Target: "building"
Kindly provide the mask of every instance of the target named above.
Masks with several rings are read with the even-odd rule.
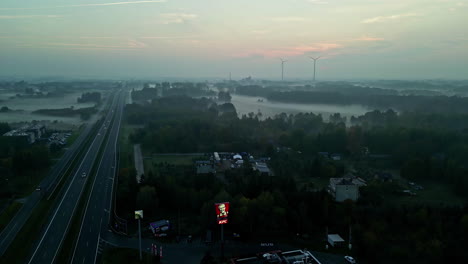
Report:
[[[313,254],[308,251],[304,250],[296,250],[284,252],[280,250],[274,251],[259,253],[254,256],[242,258],[234,258],[230,260],[230,264],[322,264]]]
[[[344,240],[340,235],[336,234],[329,234],[327,238],[329,244],[333,247],[338,247],[344,245],[345,241]]]
[[[271,171],[265,162],[255,162],[252,167],[254,168],[252,169],[259,171],[260,173],[261,174],[269,176],[273,176],[272,172]]]
[[[344,201],[348,199],[355,201],[359,198],[359,187],[366,185],[366,182],[362,179],[358,177],[353,177],[347,176],[349,177],[337,178],[330,178],[329,192],[335,199],[335,201],[340,202]]]
[[[3,135],[4,136],[23,138],[30,144],[34,143],[39,139],[45,134],[46,130],[45,126],[41,124],[36,124],[34,125],[24,126],[18,129],[15,129],[8,132]]]

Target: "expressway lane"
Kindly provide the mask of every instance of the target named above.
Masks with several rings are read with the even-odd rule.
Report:
[[[112,189],[116,165],[116,156],[117,144],[123,109],[125,102],[125,93],[121,93],[113,122],[109,132],[109,137],[107,142],[96,173],[90,194],[88,198],[77,241],[72,256],[71,263],[95,263],[98,255],[98,249],[102,232],[107,232],[110,218],[110,213],[112,197]]]
[[[53,167],[48,175],[43,179],[39,185],[42,189],[42,192],[35,191],[28,197],[21,208],[10,221],[10,222],[0,234],[0,256],[2,256],[6,251],[15,238],[18,233],[27,221],[36,206],[43,197],[43,196],[48,195],[53,192],[62,176],[77,157],[77,155],[80,151],[81,147],[86,141],[94,126],[95,122],[89,122],[72,145],[64,154],[61,158]],[[104,104],[108,104],[107,100]]]
[[[89,175],[92,169],[94,163],[98,156],[100,148],[104,141],[105,135],[107,131],[107,126],[113,117],[115,111],[111,110],[107,115],[96,136],[90,146],[78,169],[74,174],[72,179],[61,200],[48,222],[46,229],[42,232],[40,240],[34,247],[34,252],[27,263],[54,263],[64,239],[66,235],[84,188],[86,182],[89,177],[82,177],[83,172]],[[112,105],[110,109],[116,109],[119,96],[115,96],[113,100]]]

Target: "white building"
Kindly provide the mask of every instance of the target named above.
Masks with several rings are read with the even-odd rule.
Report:
[[[330,178],[329,192],[335,199],[335,201],[340,202],[344,201],[348,199],[355,201],[359,198],[359,187],[367,185],[363,179],[356,177],[353,178],[349,177],[344,178]]]
[[[328,243],[333,247],[337,247],[343,245],[345,241],[344,240],[340,235],[336,234],[329,234],[328,237]]]

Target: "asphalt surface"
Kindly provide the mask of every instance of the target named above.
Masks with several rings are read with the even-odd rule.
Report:
[[[101,234],[108,232],[108,224],[110,221],[110,217],[114,181],[114,177],[116,173],[117,162],[116,158],[118,138],[122,116],[126,93],[122,92],[118,99],[118,104],[115,110],[115,116],[114,120],[107,129],[110,130],[108,140],[106,143],[92,187],[90,195],[88,198],[84,216],[82,220],[77,242],[75,246],[72,258],[71,263],[95,263],[98,256],[101,238]]]
[[[41,233],[40,239],[34,247],[32,255],[29,259],[28,263],[54,263],[59,252],[60,248],[67,233],[87,180],[93,166],[95,160],[97,159],[99,150],[104,141],[107,130],[108,123],[112,120],[115,110],[110,110],[107,115],[96,136],[90,146],[76,172],[74,173],[71,181],[66,189],[65,194],[61,198],[58,205],[55,209],[52,215],[50,215],[44,230]],[[110,109],[115,109],[118,105],[118,96],[115,96]],[[86,177],[82,177],[83,173],[85,173]]]
[[[88,123],[83,131],[61,158],[53,167],[50,172],[42,181],[39,185],[41,187],[41,191],[35,191],[28,197],[22,207],[10,221],[10,222],[0,234],[0,256],[2,256],[26,222],[35,208],[39,201],[53,191],[61,177],[71,164],[79,152],[80,148],[85,142],[91,132],[95,122]]]

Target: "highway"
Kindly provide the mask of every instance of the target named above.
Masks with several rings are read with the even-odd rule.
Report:
[[[91,132],[95,122],[89,122],[74,142],[61,158],[53,167],[50,172],[42,181],[39,185],[41,187],[41,191],[35,191],[28,197],[21,208],[10,221],[9,223],[0,234],[0,256],[2,256],[26,222],[30,216],[34,209],[41,199],[53,193],[61,177],[67,170],[79,152]],[[108,104],[106,100],[105,105]]]
[[[71,263],[95,263],[98,256],[98,250],[101,240],[101,234],[108,232],[108,224],[110,221],[112,206],[111,206],[113,194],[114,178],[116,174],[117,161],[116,158],[118,138],[125,100],[126,93],[122,92],[120,95],[118,105],[115,113],[115,117],[109,132],[109,137],[107,142],[101,159],[98,168],[87,203],[84,216],[82,220],[78,237],[72,256]]]
[[[59,203],[48,220],[45,228],[42,232],[39,241],[34,246],[32,255],[29,259],[28,263],[54,263],[70,226],[73,216],[75,212],[94,163],[98,156],[100,148],[104,141],[108,125],[112,120],[116,111],[121,93],[114,97],[112,104],[104,121],[99,129],[97,134],[86,153],[80,165],[73,175],[73,177]],[[85,177],[81,176],[85,173]]]

